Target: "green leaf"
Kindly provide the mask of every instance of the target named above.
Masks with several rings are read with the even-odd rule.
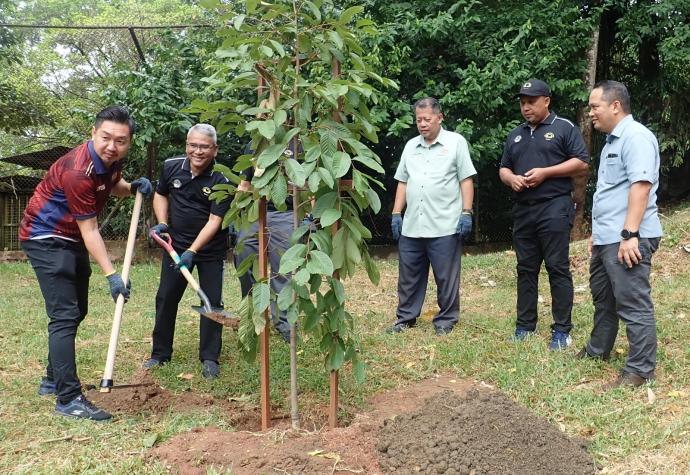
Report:
[[[259,46],[259,50],[267,57],[272,57],[274,53],[273,49],[266,45],[263,45],[263,44]]]
[[[278,174],[276,177],[271,188],[271,200],[277,208],[278,207],[284,205],[286,200],[288,196],[288,187],[286,178],[282,175]]]
[[[353,370],[356,381],[360,384],[364,383],[366,376],[366,367],[365,363],[358,358],[353,361]]]
[[[346,24],[351,21],[354,16],[364,11],[364,7],[360,5],[350,7],[341,13],[337,21],[341,24]]]
[[[233,20],[233,26],[235,30],[240,31],[242,25],[246,17],[246,15],[241,14],[236,16]]]
[[[341,211],[337,209],[328,209],[321,215],[320,221],[321,227],[327,227],[331,225],[340,219],[341,215]]]
[[[312,250],[309,254],[309,259],[306,266],[307,271],[311,274],[316,274],[327,275],[329,276],[333,274],[333,264],[329,256],[323,252],[316,250]]]
[[[282,57],[286,56],[286,53],[282,45],[278,42],[272,39],[269,39],[269,41],[273,47],[273,49],[277,52],[280,57]]]
[[[150,448],[154,447],[157,442],[158,442],[160,438],[160,434],[156,432],[157,433],[150,434],[143,438],[143,446],[146,448]]]
[[[298,271],[293,277],[294,281],[299,285],[302,286],[306,285],[309,281],[311,275],[308,270],[303,268]]]
[[[333,250],[332,254],[332,260],[335,268],[339,269],[342,268],[345,260],[346,236],[346,228],[340,228],[336,233],[332,240],[332,246]]]
[[[280,310],[284,311],[288,309],[293,303],[296,297],[296,293],[294,289],[290,285],[286,285],[281,291],[278,295],[277,300],[277,305]]]
[[[273,144],[266,148],[259,156],[257,160],[257,167],[262,168],[267,168],[277,161],[281,156],[285,150],[285,146],[281,144]]]
[[[299,314],[297,309],[296,306],[292,306],[287,310],[286,317],[290,325],[295,325],[299,317]]]
[[[371,208],[376,215],[380,210],[381,208],[381,203],[378,195],[373,189],[369,188],[366,191],[366,195],[369,200]]]
[[[338,49],[343,49],[344,44],[342,39],[340,35],[335,31],[328,31],[327,34],[329,38],[334,44]]]
[[[326,157],[330,158],[334,155],[337,150],[337,144],[338,136],[336,132],[331,128],[324,128],[319,131],[320,135],[320,141],[322,160]]]
[[[252,292],[253,314],[260,314],[265,311],[269,307],[270,301],[270,287],[267,283],[263,282],[258,282],[253,285]]]
[[[372,158],[367,156],[361,155],[357,155],[353,157],[353,160],[361,163],[373,170],[383,174],[385,173],[385,171],[378,161]]]
[[[267,168],[266,168],[261,176],[257,176],[256,170],[251,182],[255,189],[261,189],[270,183],[270,182],[275,176],[279,170],[279,165],[274,164]]]
[[[309,289],[310,293],[314,294],[318,292],[321,286],[322,282],[322,276],[319,274],[314,274],[310,276],[309,285]]]
[[[245,274],[253,265],[254,261],[259,255],[255,253],[251,253],[239,263],[236,267],[236,275],[241,276]]]
[[[319,9],[312,1],[306,0],[304,2],[304,3],[309,9],[311,13],[316,21],[316,22],[320,22],[322,17]]]
[[[368,253],[369,252],[365,252],[363,256],[363,260],[368,276],[370,280],[374,285],[378,285],[380,281],[380,274],[378,269],[374,261]]]
[[[306,244],[298,243],[287,249],[281,257],[279,271],[282,274],[286,274],[291,272],[296,269],[304,263],[307,251]]]
[[[338,370],[341,368],[344,361],[345,349],[342,340],[338,337],[335,338],[333,338],[328,354],[328,359],[327,370],[332,371]]]
[[[328,192],[316,198],[316,202],[312,211],[313,216],[317,218],[321,218],[322,214],[327,210],[335,207],[338,196],[337,192]]]
[[[341,281],[338,279],[333,278],[331,281],[331,285],[337,300],[339,304],[343,305],[345,301],[345,289]]]
[[[356,264],[360,263],[362,259],[357,243],[354,239],[348,238],[346,242],[346,252],[347,258],[351,261]]]
[[[297,160],[289,159],[284,161],[286,173],[293,184],[299,187],[303,187],[305,183],[306,178],[306,174],[301,164]]]
[[[274,122],[276,126],[280,126],[281,125],[285,122],[287,118],[287,114],[285,110],[279,109],[275,112],[273,119]]]
[[[259,133],[264,137],[269,140],[273,138],[275,134],[276,128],[275,122],[272,120],[266,120],[260,122],[258,126]]]
[[[331,246],[331,231],[322,229],[314,233],[313,232],[310,236],[311,241],[317,246],[318,250],[325,252],[326,254],[330,254],[332,249]]]
[[[333,189],[335,182],[333,177],[331,174],[331,172],[326,169],[322,167],[318,167],[318,173],[321,179],[326,183],[329,188]]]
[[[309,190],[313,193],[314,193],[318,190],[319,184],[321,180],[320,174],[318,171],[314,171],[316,172],[312,172],[309,176],[308,183]]]
[[[351,159],[349,155],[343,152],[338,152],[334,153],[331,172],[336,179],[341,177],[345,175],[349,170],[351,165]]]

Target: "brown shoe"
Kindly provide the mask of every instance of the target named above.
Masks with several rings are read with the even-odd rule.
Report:
[[[638,375],[633,373],[623,372],[619,377],[612,381],[603,385],[602,388],[603,391],[607,391],[612,390],[616,388],[626,386],[635,387],[639,387],[645,384],[651,380],[651,378],[644,378]]]

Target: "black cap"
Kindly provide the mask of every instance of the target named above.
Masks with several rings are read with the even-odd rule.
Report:
[[[518,94],[515,96],[550,96],[551,92],[549,86],[545,82],[538,79],[532,78],[523,84],[520,89]]]

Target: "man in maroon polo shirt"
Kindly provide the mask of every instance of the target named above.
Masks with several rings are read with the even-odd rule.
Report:
[[[122,159],[127,155],[135,125],[127,110],[116,105],[102,110],[97,116],[92,131],[92,139],[70,151],[54,163],[30,200],[20,226],[19,240],[34,269],[43,295],[48,316],[48,361],[46,375],[42,380],[39,389],[39,395],[57,394],[56,412],[62,415],[97,420],[109,419],[112,415],[95,406],[83,396],[75,362],[75,338],[79,325],[87,314],[89,278],[91,274],[89,253],[102,270],[109,283],[111,295],[115,301],[121,293],[127,300],[129,289],[113,266],[98,228],[97,215],[104,207],[109,196],[125,197],[140,191],[146,198],[152,194],[152,186],[149,180],[143,177],[129,183],[122,178]]]

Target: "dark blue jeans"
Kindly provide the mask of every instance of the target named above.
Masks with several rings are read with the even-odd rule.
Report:
[[[56,383],[58,401],[65,404],[81,394],[81,384],[77,374],[75,355],[75,339],[78,328],[88,311],[88,291],[91,269],[88,253],[83,243],[56,238],[24,241],[20,244],[29,259],[36,274],[45,303],[46,312],[49,318],[48,327],[48,362],[45,376]]]
[[[639,249],[643,259],[631,269],[620,263],[617,258],[619,243],[593,246],[590,268],[590,287],[595,309],[592,333],[585,349],[590,356],[606,357],[612,350],[618,333],[619,319],[625,323],[627,337],[629,344],[629,352],[624,371],[646,378],[653,378],[656,365],[657,342],[655,317],[649,278],[651,267],[651,259],[660,242],[659,238],[648,239],[642,238],[639,242]]]
[[[399,304],[396,313],[397,317],[396,324],[414,324],[421,312],[427,287],[429,274],[429,266],[431,265],[437,287],[437,295],[439,311],[433,318],[433,323],[436,328],[450,329],[459,321],[459,297],[462,241],[460,235],[454,234],[436,238],[413,238],[401,236],[399,240],[399,273],[398,288]]]

